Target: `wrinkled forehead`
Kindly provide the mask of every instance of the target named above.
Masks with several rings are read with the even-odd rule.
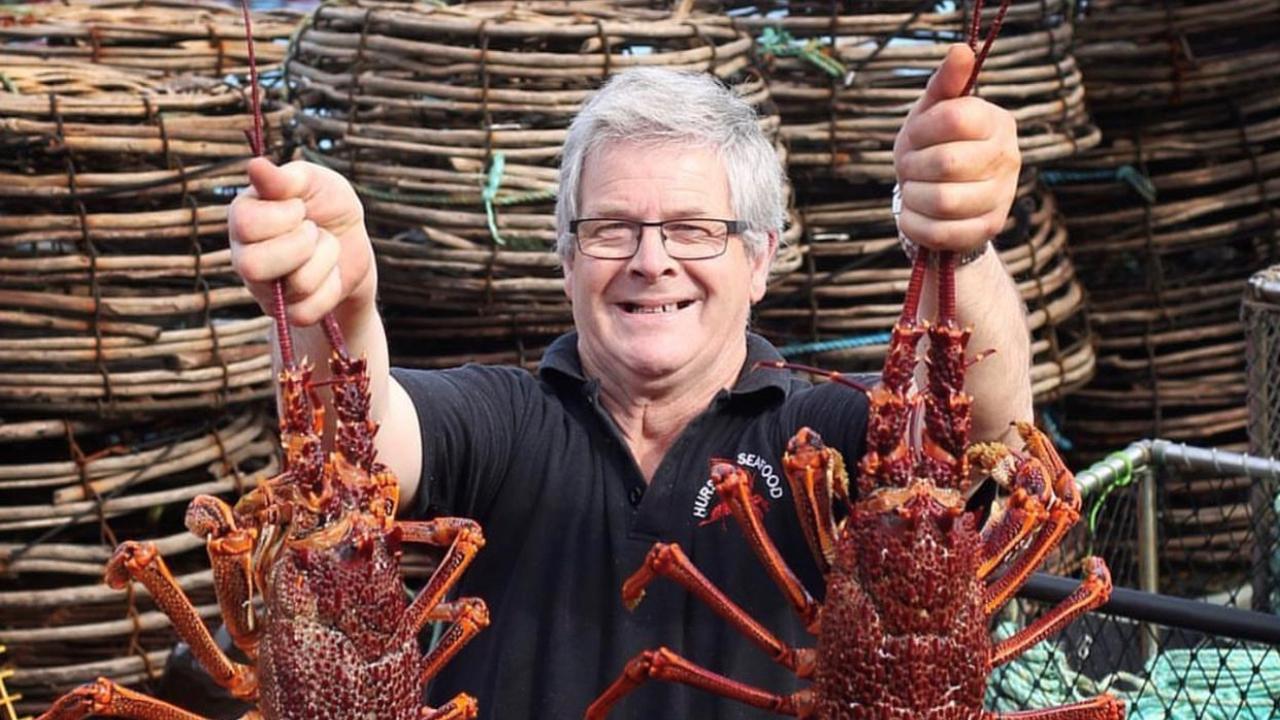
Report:
[[[617,139],[593,146],[583,158],[577,199],[580,214],[589,207],[597,213],[602,210],[624,210],[653,199],[642,197],[641,193],[649,193],[662,200],[666,210],[678,212],[683,204],[690,210],[709,210],[708,205],[729,207],[731,200],[728,176],[718,148],[708,143],[657,138],[653,139]]]

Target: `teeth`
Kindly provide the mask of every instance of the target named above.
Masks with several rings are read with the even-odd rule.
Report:
[[[629,305],[629,311],[638,314],[654,314],[672,312],[677,310],[677,304],[672,303],[658,306]]]

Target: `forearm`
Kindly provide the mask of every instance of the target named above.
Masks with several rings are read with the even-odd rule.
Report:
[[[990,349],[995,351],[970,367],[966,376],[965,390],[974,397],[972,440],[999,440],[1016,445],[1022,444],[1010,424],[1016,420],[1031,420],[1033,415],[1030,370],[1030,336],[1027,327],[1025,307],[1012,280],[996,252],[988,251],[982,257],[956,270],[957,320],[962,327],[973,328],[966,355],[971,358]],[[927,291],[922,300],[921,317],[931,318],[936,316],[936,281],[931,272],[926,284]]]

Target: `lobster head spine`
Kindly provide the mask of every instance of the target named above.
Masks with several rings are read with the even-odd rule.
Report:
[[[869,408],[866,451],[859,465],[858,492],[863,498],[878,488],[906,488],[914,478],[925,478],[938,488],[962,492],[970,480],[965,455],[972,423],[972,397],[963,390],[967,367],[972,363],[964,357],[971,331],[957,327],[955,311],[954,259],[950,252],[937,253],[938,315],[933,323],[918,318],[921,297],[932,253],[922,247],[916,256],[901,315],[893,328],[880,384],[868,391]],[[926,365],[926,381],[922,392],[913,386],[918,362],[918,345],[927,334],[929,344]],[[920,430],[919,452],[914,450],[913,435]],[[923,428],[917,428],[919,409],[923,409]]]

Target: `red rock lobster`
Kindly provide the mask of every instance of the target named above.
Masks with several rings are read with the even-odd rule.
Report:
[[[245,494],[233,508],[214,496],[197,496],[187,508],[186,527],[206,540],[222,619],[234,643],[251,662],[234,662],[220,648],[169,571],[153,543],[129,541],[117,547],[105,570],[106,582],[119,590],[135,579],[143,584],[212,679],[235,697],[258,705],[243,720],[345,720],[356,717],[384,720],[458,720],[477,716],[476,701],[462,693],[439,708],[423,707],[423,686],[489,621],[486,605],[476,597],[442,602],[485,541],[475,521],[447,517],[426,521],[395,521],[399,482],[376,458],[373,441],[378,426],[370,419],[369,380],[365,360],[350,357],[335,320],[326,316],[324,325],[331,347],[329,380],[315,384],[310,363],[294,361],[281,283],[276,282],[274,315],[283,370],[279,373],[281,442],[284,450],[284,471]],[[101,678],[63,695],[39,720],[71,720],[97,715],[145,720],[203,720],[199,716]],[[404,541],[448,548],[436,570],[411,603],[407,598],[400,573],[401,546]],[[324,451],[324,412],[316,385],[328,385],[336,418],[332,452]],[[451,623],[441,639],[425,654],[419,647],[419,633],[431,620]],[[248,134],[256,156],[263,154],[261,112],[254,92],[254,131]],[[251,87],[256,85],[248,12]]]
[[[922,249],[915,265],[901,317],[894,328],[880,383],[871,389],[866,451],[860,462],[854,499],[841,455],[804,427],[789,441],[783,463],[801,525],[826,582],[825,602],[816,602],[788,568],[750,504],[750,474],[728,461],[712,461],[710,479],[760,559],[817,641],[815,649],[787,646],[702,576],[676,544],[655,543],[643,566],[625,582],[621,596],[630,608],[642,601],[647,584],[660,575],[676,582],[703,601],[779,663],[813,685],[783,696],[718,675],[665,648],[641,652],[586,712],[587,720],[601,720],[621,698],[649,679],[683,683],[787,716],[828,720],[993,720],[999,717],[1033,720],[1121,720],[1124,705],[1109,695],[1063,707],[996,715],[982,708],[989,672],[1108,599],[1112,585],[1106,565],[1097,557],[1086,560],[1087,579],[1070,596],[1012,637],[994,644],[989,633],[990,621],[1079,518],[1080,500],[1073,477],[1043,434],[1026,422],[1018,426],[1026,451],[1016,451],[998,443],[969,444],[972,398],[963,391],[969,331],[956,326],[953,257],[941,252],[938,271],[940,307],[936,323],[918,322],[916,314],[929,253]],[[990,477],[1010,492],[1002,516],[982,528],[983,509],[967,507],[966,491],[975,479]],[[918,342],[928,334],[928,386],[919,394],[911,388]],[[923,406],[924,425],[920,447],[910,444],[912,409]],[[848,511],[842,520],[833,512],[838,501]]]

